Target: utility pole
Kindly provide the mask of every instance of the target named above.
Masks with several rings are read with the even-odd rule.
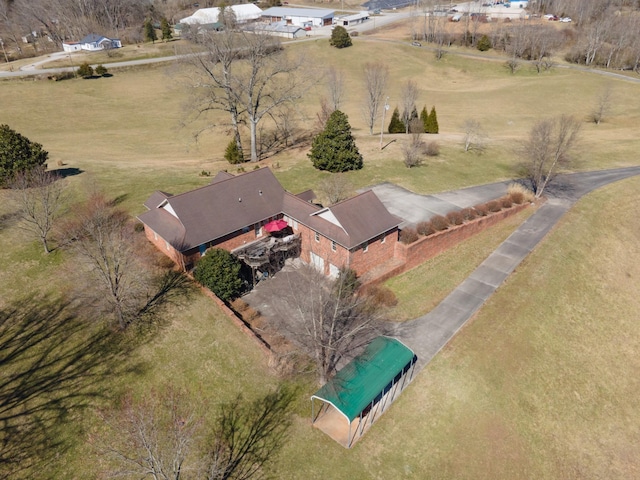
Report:
[[[384,126],[385,114],[388,109],[389,111],[389,106],[388,102],[389,98],[388,95],[385,100],[385,103],[382,114],[381,128],[380,141],[380,150],[382,150],[383,146],[383,138]]]

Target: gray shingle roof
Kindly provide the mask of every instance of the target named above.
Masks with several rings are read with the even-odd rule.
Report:
[[[324,210],[299,197],[285,191],[273,174],[267,167],[237,176],[224,173],[217,174],[209,185],[181,194],[173,196],[162,192],[155,192],[145,204],[150,210],[137,217],[177,249],[183,252],[215,240],[272,217],[285,214],[349,249],[353,248],[399,225],[401,221],[389,213],[374,193],[370,190]]]

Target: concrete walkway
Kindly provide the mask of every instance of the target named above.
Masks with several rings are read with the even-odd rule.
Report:
[[[436,307],[429,313],[411,321],[397,325],[394,335],[413,350],[418,356],[418,368],[422,369],[451,339],[462,326],[473,316],[504,281],[555,225],[580,197],[607,184],[640,174],[640,166],[620,169],[581,173],[559,176],[548,188],[547,192],[548,201],[492,253],[473,273]]]

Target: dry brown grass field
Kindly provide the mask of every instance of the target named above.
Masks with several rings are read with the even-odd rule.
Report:
[[[635,404],[640,392],[637,376],[640,267],[640,225],[636,220],[640,182],[637,178],[611,185],[584,198],[442,353],[419,376],[402,397],[355,448],[347,451],[310,426],[308,398],[315,386],[302,379],[295,426],[272,475],[276,478],[368,479],[373,478],[633,478],[639,476],[640,420]],[[344,109],[349,116],[366,167],[347,176],[355,188],[389,180],[418,192],[436,192],[514,177],[515,148],[537,118],[569,112],[585,120],[576,170],[638,165],[640,110],[639,85],[563,68],[539,75],[527,70],[509,76],[501,64],[448,55],[438,63],[430,51],[399,43],[360,38],[350,48],[335,51],[319,40],[288,47],[312,60],[314,65],[334,65],[347,75]],[[115,71],[111,79],[52,81],[27,79],[0,82],[0,120],[48,149],[52,164],[83,171],[67,179],[74,197],[96,184],[134,214],[142,211],[142,203],[156,188],[175,193],[209,182],[200,171],[237,170],[222,159],[229,138],[224,128],[214,129],[195,143],[193,134],[202,124],[182,125],[188,92],[181,79],[184,71],[158,66]],[[198,295],[168,311],[166,325],[136,348],[129,361],[136,370],[111,379],[105,403],[132,387],[137,394],[172,382],[190,388],[199,399],[215,404],[241,391],[251,396],[278,382],[254,344],[235,329],[209,301]],[[370,137],[361,114],[363,64],[374,59],[386,62],[390,70],[389,104],[396,106],[402,81],[412,78],[422,89],[417,108],[437,106],[442,154],[409,171],[401,161],[402,135],[384,135],[386,149],[379,150],[379,126]],[[63,250],[45,257],[12,217],[13,208],[0,193],[0,309],[16,299],[42,292],[60,294],[73,279],[73,266]],[[41,478],[98,478],[105,461],[85,441],[97,424],[91,409],[73,415],[64,438],[70,449],[60,453]],[[448,288],[437,280],[482,259],[495,240],[484,236],[460,246],[459,254],[428,265],[425,274],[435,282],[420,292],[410,272],[407,280],[418,295],[434,298]],[[315,187],[324,174],[312,170],[304,145],[260,162],[273,167],[285,186],[294,191]],[[489,136],[488,149],[481,155],[462,153],[460,124],[467,118],[479,119]],[[598,94],[610,84],[615,96],[611,115],[599,127],[585,121]],[[300,128],[311,128],[323,89],[321,81],[297,109]],[[428,307],[411,304],[401,317]],[[210,122],[224,124],[225,117],[213,117]],[[504,225],[497,238],[514,226]]]

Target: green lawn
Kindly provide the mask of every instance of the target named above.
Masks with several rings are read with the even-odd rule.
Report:
[[[640,237],[636,213],[640,184],[636,178],[610,186],[585,198],[496,294],[488,304],[418,378],[398,402],[353,450],[347,451],[309,426],[308,395],[314,390],[304,380],[297,410],[299,414],[274,478],[632,478],[638,472],[638,415],[633,400],[638,397],[638,297],[640,254],[635,247]],[[450,56],[436,63],[431,53],[404,45],[356,40],[353,47],[337,51],[320,41],[290,46],[319,65],[334,64],[347,73],[345,106],[365,161],[365,169],[347,174],[354,188],[390,180],[418,192],[435,192],[510,178],[516,161],[513,150],[538,116],[572,112],[584,118],[605,81],[598,76],[563,69],[539,76],[528,73],[508,76],[501,65]],[[221,159],[228,139],[222,127],[194,142],[193,133],[205,123],[181,125],[187,93],[177,76],[158,66],[118,72],[111,78],[57,82],[25,80],[0,82],[0,120],[48,149],[52,164],[83,171],[67,179],[75,199],[96,186],[119,200],[132,215],[142,211],[142,202],[156,189],[177,193],[209,182],[200,171],[236,170]],[[253,396],[278,383],[258,349],[205,298],[198,295],[167,313],[167,325],[141,343],[134,342],[120,373],[109,379],[106,404],[129,387],[138,394],[170,383],[188,387],[199,399],[216,404],[241,391]],[[437,105],[442,154],[419,168],[407,170],[401,163],[401,136],[385,136],[386,142],[396,139],[380,152],[378,135],[369,136],[359,111],[362,64],[373,57],[386,59],[391,69],[390,102],[394,107],[402,80],[413,77],[423,89],[418,107]],[[17,299],[62,294],[74,277],[74,267],[63,251],[44,257],[39,246],[12,219],[12,208],[0,191],[0,309]],[[579,169],[609,168],[637,163],[640,103],[624,100],[637,98],[637,85],[614,82],[615,104],[611,119],[599,126],[585,123]],[[507,222],[457,247],[454,251],[396,280],[404,319],[431,305],[412,301],[414,288],[431,302],[445,294],[515,226]],[[60,452],[50,471],[52,478],[93,478],[102,464],[85,440],[97,421],[90,408],[70,419],[65,437],[71,446],[69,452]],[[280,166],[274,171],[289,190],[313,189],[324,175],[312,169],[302,147],[261,162]],[[460,122],[469,117],[480,119],[490,135],[490,144],[484,155],[464,154],[459,144]],[[300,125],[306,129],[313,123],[321,87],[300,106]]]

